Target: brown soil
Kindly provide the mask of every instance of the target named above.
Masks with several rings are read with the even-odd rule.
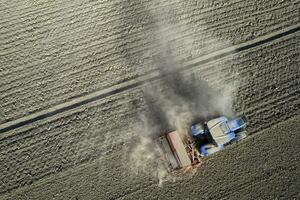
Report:
[[[238,80],[233,109],[239,115],[245,115],[248,120],[248,131],[251,136],[240,143],[204,160],[204,168],[199,169],[193,177],[166,183],[161,187],[157,186],[158,180],[149,173],[132,174],[126,164],[130,150],[137,140],[133,127],[140,119],[139,114],[147,109],[139,77],[157,77],[152,82],[162,87],[153,59],[159,54],[158,39],[155,35],[155,24],[151,10],[169,7],[170,1],[164,0],[157,4],[152,1],[126,3],[118,0],[108,1],[3,1],[0,10],[0,186],[0,199],[188,199],[277,199],[299,199],[299,122],[299,54],[300,50],[299,13],[299,2],[266,0],[247,1],[235,0],[229,2],[225,0],[191,2],[176,0],[171,6],[176,24],[183,24],[187,29],[175,28],[176,32],[168,32],[181,38],[193,38],[193,45],[186,49],[175,42],[174,47],[179,54],[185,73],[194,75],[196,81],[204,79],[221,92],[226,83]],[[227,49],[234,46],[235,50]]]

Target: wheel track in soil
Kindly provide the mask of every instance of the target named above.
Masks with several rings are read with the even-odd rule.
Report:
[[[35,106],[30,105],[26,107],[30,107],[31,110],[28,110],[29,113],[31,113],[41,109],[41,108],[37,106],[38,105],[40,105],[41,104],[37,104]],[[71,91],[64,91],[66,90],[64,89],[69,87],[65,87],[60,89],[58,88],[57,88],[57,92],[53,95],[58,95],[62,93],[62,92],[66,94],[67,93]],[[54,102],[55,105],[55,101],[57,98],[57,96],[51,96],[50,100],[47,95],[46,95],[48,99],[46,99],[51,101],[47,103],[48,107],[50,103],[50,105]],[[60,102],[65,101],[63,100],[69,97],[66,95],[60,97]],[[27,104],[33,104],[29,102],[31,101],[24,99],[21,101],[26,101]],[[25,110],[27,109],[23,107],[23,108],[20,107],[19,109],[18,107],[15,109],[20,110]],[[76,95],[76,93],[71,93],[74,94],[73,97],[77,95],[83,95],[81,94],[83,93],[79,94],[81,93],[78,94],[78,90]],[[11,100],[7,100],[7,102],[11,102],[16,100],[12,99]],[[6,114],[13,113],[11,110],[6,113]],[[131,78],[135,77],[137,75],[130,75]],[[74,77],[71,79],[75,78],[74,80],[76,83],[76,77]],[[39,96],[38,95],[37,98],[32,98],[35,99],[39,98]],[[110,62],[112,60],[110,60],[106,62]],[[26,97],[26,95],[23,95],[23,97]],[[266,12],[268,11],[264,11],[262,12]],[[286,14],[290,14],[292,13],[288,13]],[[25,92],[27,91],[23,91],[23,93]],[[292,14],[290,17],[293,16]],[[94,80],[93,78],[90,79]],[[273,28],[277,29],[274,27],[273,27]],[[71,89],[74,90],[74,88]],[[19,103],[18,101],[17,105]],[[30,85],[32,84],[27,84]],[[25,88],[28,86],[24,87]],[[8,89],[10,88],[9,86]],[[76,90],[78,89],[77,87]],[[28,99],[28,94],[27,97]],[[260,13],[259,11],[258,13]],[[226,15],[225,17],[227,17]],[[30,80],[32,80],[31,78]],[[91,85],[93,85],[92,83]],[[47,92],[46,90],[45,92]],[[43,96],[45,96],[44,94]],[[31,98],[30,100],[32,100]]]
[[[12,141],[11,139],[17,135],[13,135],[9,137],[5,137],[1,139],[1,144],[0,148],[2,152],[10,153],[22,151],[27,148],[33,147],[38,143],[46,139],[42,137],[44,134],[43,135],[44,129],[39,132],[35,133],[32,135],[28,134],[33,130],[31,129],[27,130],[25,131],[27,132],[23,132],[21,133],[25,135],[25,137],[15,138]],[[243,113],[250,117],[251,117],[252,113],[269,111],[273,109],[269,109],[271,108],[265,109],[267,105],[272,104],[272,106],[270,107],[282,107],[280,106],[275,106],[277,105],[273,103],[285,104],[286,102],[295,103],[294,105],[297,105],[297,99],[299,96],[299,91],[295,91],[284,95],[280,95],[280,96],[274,99],[267,101],[265,101],[262,105],[256,106],[254,106],[250,109],[244,110]],[[133,115],[137,113],[135,112],[130,113],[128,110],[122,110],[121,112],[115,113],[113,114],[117,115],[124,116],[124,114],[130,115],[132,114]],[[13,148],[9,146],[13,145],[20,140],[22,140],[25,145],[20,149],[19,150],[20,146]],[[51,136],[51,138],[55,138],[56,136],[60,135],[65,131],[61,131]],[[99,125],[100,126],[105,124],[111,119],[109,119],[101,121]],[[34,140],[34,142],[29,142],[31,141],[33,136],[38,136],[37,140]],[[55,119],[55,121],[51,121],[51,123],[59,122],[58,121],[62,118],[60,117]],[[59,125],[55,127],[50,127],[53,128],[58,128],[58,129],[65,124],[59,124]],[[110,107],[111,110],[117,110],[118,105],[115,107]],[[73,113],[72,113],[68,116],[62,116],[65,117],[72,117]],[[111,127],[105,131],[107,131],[113,129],[115,129]],[[29,139],[28,141],[24,141],[24,140],[28,138]],[[5,141],[9,141],[9,143],[5,143]],[[107,117],[110,114],[106,114]],[[101,116],[105,117],[105,114]],[[77,130],[80,132],[81,129]],[[77,115],[79,113],[75,113]],[[260,100],[263,101],[264,99]],[[284,101],[281,100],[286,100]],[[251,131],[254,132],[256,131]]]
[[[71,101],[51,108],[47,110],[23,117],[13,121],[5,123],[0,125],[0,134],[23,126],[46,118],[75,108],[98,100],[111,95],[116,94],[121,92],[141,85],[147,82],[159,79],[160,75],[156,72],[154,73],[134,79],[124,83],[117,85],[111,87],[79,98]],[[183,70],[189,69],[198,65],[207,63],[210,61],[224,57],[231,54],[235,52],[240,52],[275,40],[287,35],[300,31],[300,25],[295,25],[283,31],[278,32],[253,40],[253,41],[238,45],[234,47],[227,48],[205,56],[201,58],[186,64],[182,69]]]
[[[229,60],[224,59],[220,59],[221,61],[216,64],[217,63],[212,63],[208,65],[207,65],[206,69],[203,69],[201,73],[203,74],[202,77],[208,80],[213,83],[217,83],[218,86],[218,82],[224,82],[224,79],[225,80],[231,83],[237,78],[236,74],[232,74],[232,71],[228,71],[228,67],[227,66],[231,63],[229,62],[225,62]],[[266,75],[267,78],[261,79],[256,81],[256,85],[260,85],[262,82],[266,83],[264,87],[269,87],[273,84],[269,78],[271,72],[282,70],[282,68],[286,68],[285,64],[280,63],[276,65],[273,64],[279,60],[269,60],[265,62],[264,63],[266,67],[268,66],[272,66],[272,70],[259,70],[259,68],[260,67],[242,67],[244,64],[241,59],[241,63],[237,64],[240,66],[235,65],[234,67],[238,67],[239,71],[238,72],[239,77],[243,77],[247,74],[256,73],[254,72],[260,71],[260,75]],[[289,53],[291,52],[287,52],[277,53],[280,54],[280,59],[281,61],[287,59],[291,57],[297,57],[298,53],[296,48],[290,51],[297,52],[291,55]],[[295,43],[291,43],[286,46],[275,47],[275,53],[281,49],[286,49],[284,48],[295,46],[297,43],[297,41],[293,42]],[[215,66],[218,65],[223,67],[219,69],[221,74],[216,77],[216,73]],[[246,89],[247,83],[239,83],[239,87],[241,88],[242,87]],[[257,53],[260,53],[261,51],[265,51],[265,49],[257,49]],[[262,56],[258,57],[255,57],[256,60],[261,59],[264,57]],[[296,78],[300,75],[296,73],[292,75]],[[288,80],[292,82],[292,83],[298,81],[294,79],[295,80]],[[288,40],[283,41],[288,43]],[[295,40],[297,39],[295,38],[291,38]],[[226,60],[223,63],[222,60]],[[253,99],[251,99],[251,102],[253,102]],[[269,47],[271,46],[266,46]],[[289,77],[284,77],[287,78]],[[291,79],[293,78],[288,78]]]
[[[51,154],[47,156],[48,152],[54,151],[52,150],[47,148],[42,144],[39,146],[44,150],[45,154],[40,152],[40,155],[35,157],[36,158],[30,160],[32,164],[30,164],[26,162],[22,165],[23,162],[19,162],[19,166],[26,166],[28,171],[28,165],[30,166],[29,168],[36,169],[35,176],[29,180],[33,182],[49,175],[57,172],[53,166],[47,166],[51,168],[49,168],[41,171],[42,170],[33,166],[37,165],[33,162],[37,160],[41,161],[39,165],[44,165],[49,162],[52,163],[53,158]],[[74,159],[79,159],[77,158],[72,156],[73,153],[78,153],[76,149],[74,151],[74,144],[71,149],[62,149],[64,156],[60,156],[56,155],[54,160],[68,160],[68,158],[71,162],[66,164],[62,164],[64,165],[62,169],[60,170],[64,170],[70,167],[74,166]],[[99,148],[99,152],[89,152],[92,153],[94,157],[82,160],[77,161],[75,164],[78,165],[82,164],[94,158],[100,157],[107,154],[108,151],[108,153],[113,151],[110,145],[109,145],[102,148]],[[21,174],[18,176],[14,176],[16,177],[14,178],[19,177],[18,184],[24,185],[28,184],[28,182],[24,180],[24,176],[22,176],[22,170],[16,170],[16,173]],[[268,124],[261,128],[266,128],[280,121],[285,119],[296,115],[298,113],[288,113],[291,114],[287,117],[282,117],[280,118],[276,121],[270,124]],[[35,149],[35,150],[40,149],[35,146],[31,146],[31,151],[28,152],[28,154],[35,155],[32,150]],[[127,141],[123,140],[122,142],[116,144],[115,140],[113,146],[119,146],[122,144],[127,143]],[[59,140],[65,141],[65,137],[61,137],[61,132]],[[274,116],[271,111],[271,115],[268,115],[273,118],[270,120],[274,120]],[[9,165],[12,163],[8,162],[7,161],[8,166],[15,166],[13,165]],[[69,143],[63,142],[65,144],[60,144],[59,146],[67,144]],[[47,138],[48,141],[51,141],[51,138]],[[128,138],[128,143],[132,140]],[[82,150],[82,147],[77,148]],[[80,139],[76,140],[80,142]],[[13,189],[14,188],[10,188],[9,190]],[[106,152],[101,152],[104,150]],[[18,154],[18,151],[15,153]],[[83,148],[87,148],[85,147],[83,146]],[[20,160],[20,156],[18,156],[19,158]],[[291,103],[293,102],[288,102]],[[265,113],[260,113],[263,114]],[[72,140],[74,139],[73,137]],[[53,145],[55,144],[50,144]],[[73,147],[73,152],[72,150]],[[15,187],[16,188],[19,186]]]
[[[231,77],[226,79],[228,80],[226,81],[230,81],[235,78],[234,75],[232,79],[232,75],[225,75],[225,77]],[[296,75],[295,80],[294,78],[291,82],[293,83],[297,81],[297,77]],[[266,65],[268,65],[272,66],[273,63],[268,63],[267,61]],[[249,71],[243,72],[243,70],[241,70],[241,74],[244,73],[249,73]],[[285,59],[285,57],[281,55],[281,59]],[[254,71],[258,69],[254,68],[251,70]],[[210,79],[211,82],[213,82],[212,78],[209,78],[207,79]],[[266,80],[259,80],[260,82],[263,81],[267,81],[268,79]],[[213,76],[215,72],[213,71],[211,73]],[[247,104],[245,104],[246,106],[244,107],[250,107],[249,106],[249,105],[247,106]],[[290,45],[294,45],[294,43],[290,43],[292,44],[288,44]],[[264,87],[268,87],[269,86],[268,84]],[[279,66],[282,67],[284,67],[284,65]],[[201,73],[204,73],[206,75],[204,71]],[[274,68],[277,69],[278,69],[278,67]],[[221,79],[224,77],[220,77]],[[290,81],[289,79],[287,82]],[[253,102],[252,98],[251,101]],[[279,47],[282,48],[284,47]],[[281,91],[276,91],[279,92]],[[225,64],[224,66],[226,66]],[[263,73],[265,73],[264,71]],[[267,73],[269,73],[268,71]],[[207,78],[207,76],[205,77]]]
[[[60,123],[57,128],[60,132],[57,132],[53,135],[49,136],[47,131],[47,125],[45,130],[37,128],[39,132],[35,132],[31,130],[25,132],[21,130],[21,132],[17,134],[15,133],[11,133],[1,134],[1,145],[5,144],[1,148],[7,149],[9,154],[10,149],[15,149],[17,156],[20,152],[26,154],[21,156],[25,156],[29,154],[36,155],[33,160],[44,160],[41,164],[45,166],[47,162],[56,163],[48,161],[53,159],[52,154],[47,154],[53,151],[52,146],[58,146],[56,145],[45,146],[45,141],[55,141],[62,140],[59,146],[64,145],[63,143],[67,141],[66,138],[72,134],[72,132],[68,134],[68,128],[64,128],[74,117],[74,116],[68,116],[72,118],[67,120],[66,116],[62,116],[65,118],[58,118],[55,120]],[[260,112],[268,119],[269,118],[273,120],[267,120],[267,122],[274,121],[268,124],[264,124],[259,128],[265,128],[270,126],[284,119],[289,118],[297,114],[297,110],[288,107],[287,112],[289,116],[281,116],[274,119],[273,107],[277,108],[281,108],[285,106],[287,102],[292,105],[299,105],[299,93],[297,90],[296,93],[291,93],[286,96],[281,96],[274,98],[274,103],[271,107],[267,108],[263,106],[258,105],[256,109],[246,111],[245,114],[250,116],[251,122],[258,122],[254,120],[260,120],[251,116],[253,113]],[[25,169],[16,168],[14,173],[18,180],[14,183],[19,186],[12,187],[10,184],[8,188],[2,186],[2,191],[1,193],[5,192],[10,191],[20,186],[29,184],[44,177],[51,175],[49,174],[57,173],[55,165],[53,166],[44,167],[43,169],[39,169],[34,162],[25,161],[22,165],[22,162],[18,163]],[[80,146],[80,140],[82,139],[82,135],[78,136],[76,140],[74,134],[72,137],[73,142],[79,142],[79,146],[77,148],[71,145],[66,145],[71,147],[63,149],[64,154],[55,159],[70,160],[70,161],[63,165],[60,170],[65,170],[75,165],[83,164],[89,160],[94,159],[102,155],[106,155],[107,153],[112,152],[111,146],[118,146],[118,144],[121,144],[125,141],[120,141],[120,143],[116,143],[113,138],[108,143],[109,145],[105,146],[97,151],[91,150],[86,151],[94,156],[88,155],[88,158],[83,158],[81,161],[79,157],[78,159],[79,154],[72,156],[77,149],[87,149],[87,146]],[[23,174],[28,170],[28,165],[37,170],[37,171],[34,177],[30,179],[30,182],[27,182],[24,178]],[[123,107],[129,107],[127,106],[121,105],[132,100],[119,102],[116,106],[115,104],[117,101],[125,97],[119,97],[117,92],[116,94],[112,96],[117,96],[117,100],[113,100],[113,97],[107,97],[112,99],[107,101],[116,107],[114,108]],[[125,118],[130,119],[129,115],[132,115],[132,119],[138,112],[138,111],[130,113],[126,110],[121,110],[115,115],[123,115],[128,117],[122,117]],[[118,129],[124,123],[121,119],[121,122],[116,122],[115,127],[109,127],[106,129],[101,129],[105,132],[109,132],[109,130]],[[75,122],[78,121],[87,121],[89,114],[82,118],[76,119],[76,112],[79,112],[74,110],[75,116]],[[110,116],[110,105],[107,105],[106,113],[99,114],[102,116]],[[94,136],[97,134],[93,133],[91,137],[96,137],[99,144],[103,143],[103,140],[99,139],[99,136]],[[34,138],[32,136],[36,137],[34,144],[29,142],[31,146],[27,145],[27,142]],[[40,154],[37,155],[36,154],[38,148],[43,149]],[[7,161],[7,166],[19,166],[14,164],[9,165],[11,161]],[[28,140],[24,140],[24,137],[19,137],[18,139],[18,134],[25,136]],[[256,131],[256,129],[250,127],[250,132]],[[80,112],[87,111],[83,107]],[[109,121],[113,120],[108,117],[106,120]],[[42,139],[40,138],[43,134],[46,136]],[[84,127],[85,125],[81,123],[80,127]],[[195,62],[193,62],[194,66],[198,66]],[[72,123],[71,126],[78,127]],[[14,141],[9,141],[11,137]],[[67,112],[73,112],[71,109]],[[122,93],[129,92],[126,90]],[[98,105],[93,105],[94,108]],[[55,138],[60,135],[60,138]],[[12,145],[18,145],[16,146],[10,146]],[[61,114],[64,115],[63,111]],[[136,88],[131,88],[134,90]],[[128,94],[127,96],[132,96]],[[95,109],[89,108],[91,110]],[[57,117],[53,115],[54,118]],[[76,134],[76,131],[73,132]],[[60,122],[62,119],[62,123]],[[8,176],[6,179],[10,177]],[[131,121],[134,122],[134,120]],[[47,123],[52,124],[48,122]],[[81,130],[84,131],[84,129]]]
[[[266,99],[266,97],[261,98],[257,99],[254,103],[255,105],[255,102],[262,101],[264,99]],[[279,92],[285,89],[286,88],[288,87],[283,87],[285,88],[281,88],[281,90],[275,92]],[[297,82],[293,85],[292,84],[292,89],[296,86]],[[298,92],[293,92],[296,93]],[[111,106],[110,108],[112,108]],[[283,83],[284,83],[284,82],[283,81]],[[245,85],[246,85],[246,84],[245,83]],[[115,103],[115,105],[116,105],[116,104]],[[118,106],[119,106],[119,105],[118,104]]]

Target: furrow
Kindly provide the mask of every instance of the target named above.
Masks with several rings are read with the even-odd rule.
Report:
[[[228,17],[227,15],[226,17]],[[73,32],[72,31],[72,33],[73,33]]]
[[[296,30],[297,30],[297,29],[296,28]],[[89,102],[89,101],[88,100],[88,102]]]

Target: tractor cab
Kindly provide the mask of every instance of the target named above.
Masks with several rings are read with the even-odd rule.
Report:
[[[191,132],[195,139],[200,145],[199,149],[201,156],[207,156],[225,148],[223,147],[234,141],[238,141],[246,137],[246,133],[245,128],[246,124],[244,118],[237,118],[229,121],[227,117],[222,116],[211,120],[206,123],[205,122],[206,126],[201,126],[204,128],[200,131],[201,124],[196,124],[191,126]],[[206,138],[206,143],[204,138]]]

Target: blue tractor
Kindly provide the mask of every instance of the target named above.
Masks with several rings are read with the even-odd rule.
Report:
[[[226,145],[231,143],[234,141],[238,141],[246,137],[246,133],[245,129],[246,125],[244,118],[238,118],[230,120],[223,116],[210,120],[206,123],[202,124],[201,123],[195,124],[191,126],[191,133],[195,140],[199,145],[199,151],[201,156],[207,156],[212,154],[223,149]]]

